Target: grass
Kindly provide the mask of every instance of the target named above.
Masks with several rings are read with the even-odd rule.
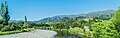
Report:
[[[12,34],[21,33],[23,31],[17,30],[13,31],[9,31],[5,32],[0,32],[0,35],[7,35]]]
[[[1,32],[0,30],[0,35],[6,35],[19,33],[24,32],[28,32],[34,30],[34,28],[28,28],[26,29],[22,29],[26,31],[18,30],[11,31]]]

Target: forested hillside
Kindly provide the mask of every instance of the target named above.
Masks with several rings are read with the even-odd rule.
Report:
[[[51,17],[40,19],[42,20],[36,21],[35,22],[43,23],[50,22],[59,22],[64,20],[68,18],[90,18],[99,17],[103,18],[107,20],[111,18],[114,14],[114,10],[106,10],[104,11],[100,11],[87,13],[86,14],[82,14],[70,15],[60,15]]]

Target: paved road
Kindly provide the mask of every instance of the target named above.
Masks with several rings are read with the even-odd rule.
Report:
[[[58,33],[56,33],[56,32],[48,30],[33,30],[35,31],[21,33],[8,35],[4,35],[0,36],[0,38],[51,38]]]

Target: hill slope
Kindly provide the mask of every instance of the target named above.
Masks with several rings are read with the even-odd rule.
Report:
[[[80,18],[84,17],[87,18],[91,18],[103,15],[108,15],[113,16],[114,12],[114,10],[104,10],[106,11],[102,11],[92,12],[84,14],[71,15],[61,15],[50,17],[42,19],[38,21],[34,21],[37,22],[41,23],[52,22],[58,22],[63,21],[65,17],[72,18],[79,17]]]

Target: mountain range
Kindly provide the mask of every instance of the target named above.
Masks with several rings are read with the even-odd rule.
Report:
[[[87,18],[91,18],[103,15],[108,15],[113,16],[114,12],[114,10],[107,10],[103,11],[91,12],[83,14],[70,15],[59,15],[51,17],[44,18],[40,20],[36,21],[33,22],[41,23],[52,22],[57,22],[64,21],[62,20],[66,17],[71,18],[77,18],[75,17],[83,18],[81,17]]]

